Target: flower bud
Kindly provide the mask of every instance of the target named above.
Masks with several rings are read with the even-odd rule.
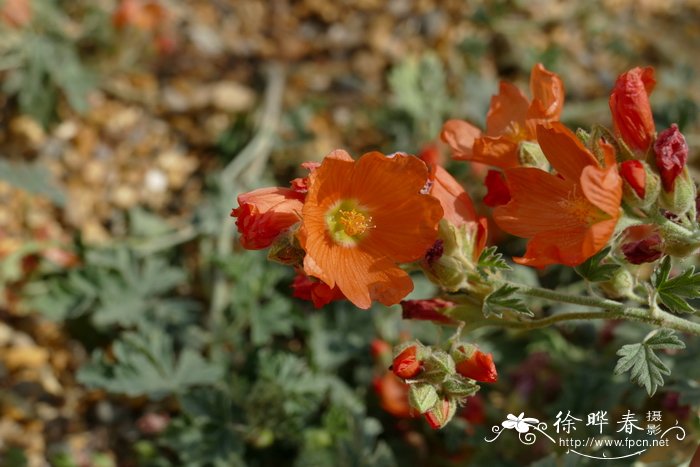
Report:
[[[456,411],[457,403],[449,398],[445,400],[439,400],[429,411],[425,413],[425,417],[430,426],[434,429],[439,429],[445,426],[453,417]]]
[[[241,236],[240,241],[244,248],[252,250],[263,249],[269,247],[281,233],[299,222],[299,214],[303,206],[304,195],[290,189],[273,187],[275,188],[261,188],[238,196],[239,207],[233,209],[231,216],[237,218],[236,225]]]
[[[443,313],[444,310],[456,306],[454,302],[436,298],[435,299],[417,300],[405,300],[400,302],[402,309],[402,319],[425,320],[449,324],[455,321],[447,315]]]
[[[623,242],[620,249],[629,263],[637,265],[658,260],[663,254],[663,242],[656,227],[651,225],[640,225],[630,227],[625,230]]]
[[[475,223],[465,224],[457,227],[444,219],[440,221],[438,232],[438,239],[428,251],[421,262],[421,266],[428,279],[448,291],[456,291],[468,285],[469,274],[476,274],[476,265],[473,259],[479,233],[479,225]]]
[[[425,370],[424,377],[436,383],[440,383],[446,379],[447,377],[455,374],[455,363],[451,356],[445,352],[437,350],[433,352],[425,361]]]
[[[444,393],[457,400],[461,400],[474,394],[479,391],[479,386],[473,381],[469,379],[457,377],[453,377],[446,380],[442,385],[442,389]]]
[[[634,278],[630,272],[623,268],[618,268],[613,274],[611,278],[607,281],[598,283],[607,298],[619,299],[633,296],[634,282]]]
[[[421,363],[418,357],[418,347],[415,345],[410,345],[404,349],[397,355],[394,358],[392,366],[392,371],[399,377],[405,379],[410,379],[417,375],[421,370]]]
[[[682,173],[687,161],[688,153],[688,146],[683,135],[679,130],[677,124],[672,124],[671,127],[661,132],[654,144],[654,151],[656,159],[656,164],[659,171],[665,192],[673,192],[675,181]]]
[[[669,192],[662,190],[659,198],[661,207],[665,208],[677,216],[681,216],[691,209],[695,207],[695,199],[697,194],[697,190],[694,182],[690,175],[686,166],[675,180],[673,191]]]
[[[626,183],[625,187],[630,186],[638,198],[643,200],[645,198],[646,182],[646,172],[643,163],[638,160],[628,160],[620,163],[620,174]]]
[[[484,204],[490,207],[494,207],[507,204],[511,198],[510,192],[504,176],[502,172],[494,170],[489,170],[485,179],[485,185],[488,191],[486,196],[483,198]]]
[[[527,141],[521,141],[519,146],[518,157],[520,165],[525,166],[529,166],[539,168],[543,170],[549,170],[549,163],[540,146],[537,142]]]
[[[649,98],[655,84],[654,69],[650,67],[642,68],[636,67],[619,76],[610,97],[609,104],[615,129],[616,132],[631,149],[640,153],[646,153],[654,138],[655,128]]]
[[[435,388],[432,384],[411,384],[409,388],[408,398],[409,400],[409,404],[413,409],[422,414],[428,411],[439,401],[439,397]]]
[[[315,308],[321,308],[330,302],[345,299],[345,297],[337,286],[331,288],[323,282],[315,278],[308,276],[304,273],[298,272],[292,284],[293,292],[293,297],[313,302]]]
[[[477,347],[470,344],[463,344],[455,348],[452,355],[456,363],[456,370],[461,376],[481,382],[490,383],[496,382],[498,378],[497,372],[491,352],[487,354],[480,351]]]

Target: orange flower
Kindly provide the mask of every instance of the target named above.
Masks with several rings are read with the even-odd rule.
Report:
[[[616,133],[620,136],[631,149],[645,153],[648,149],[655,137],[655,127],[649,100],[650,95],[656,83],[654,76],[654,69],[650,67],[642,68],[636,67],[619,76],[609,99],[609,104]]]
[[[518,263],[539,267],[554,264],[575,266],[581,263],[604,247],[612,235],[619,216],[622,193],[622,180],[608,150],[606,156],[606,167],[601,167],[596,159],[582,144],[572,132],[559,123],[552,123],[550,127],[538,126],[537,131],[538,141],[545,155],[558,174],[552,174],[536,168],[522,167],[506,170],[505,174],[511,195],[510,203],[494,209],[495,222],[504,230],[512,234],[530,239],[525,256],[513,259]]]
[[[304,199],[304,195],[291,189],[274,187],[258,189],[238,196],[239,207],[232,211],[231,216],[237,218],[236,225],[241,235],[240,240],[243,247],[252,250],[268,248],[281,233],[299,221]]]
[[[483,136],[479,129],[465,121],[457,120],[449,120],[444,124],[441,135],[442,140],[452,148],[454,159],[480,162],[505,169],[520,166],[518,151],[521,142],[535,140],[536,124],[558,121],[564,103],[564,86],[558,75],[547,70],[539,63],[532,68],[530,83],[532,102],[528,100],[518,88],[511,83],[501,82],[498,95],[493,96],[486,123],[486,131]]]
[[[303,268],[307,274],[318,278],[331,287],[337,286],[348,299],[360,308],[369,308],[373,299],[388,305],[396,304],[414,288],[409,275],[396,264],[420,259],[436,239],[438,222],[444,213],[438,200],[421,192],[429,175],[425,164],[416,157],[399,154],[389,157],[376,152],[368,153],[355,161],[344,151],[337,150],[325,158],[320,167],[309,175],[309,187],[302,213],[303,220],[298,235],[302,248],[306,251]]]
[[[379,397],[382,409],[394,416],[398,418],[408,418],[412,417],[412,410],[409,404],[409,386],[398,378],[391,372],[386,372],[383,376],[374,378],[373,382],[374,388]]]

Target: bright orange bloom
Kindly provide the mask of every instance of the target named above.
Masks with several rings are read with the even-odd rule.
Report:
[[[560,123],[553,123],[549,127],[539,126],[537,130],[538,142],[557,175],[536,168],[522,167],[506,170],[505,174],[511,195],[510,203],[494,209],[495,222],[504,230],[512,234],[530,239],[525,256],[513,259],[518,263],[539,267],[555,264],[575,266],[581,263],[604,247],[612,235],[619,216],[622,193],[622,180],[612,159],[611,154],[607,154],[605,167],[601,167],[595,157],[583,145],[574,134]]]
[[[609,104],[616,132],[631,149],[645,153],[649,148],[655,137],[655,127],[649,100],[650,95],[656,83],[654,76],[654,69],[650,67],[642,68],[636,67],[619,76],[609,99]]]
[[[374,388],[379,397],[382,409],[394,416],[398,418],[408,418],[412,417],[412,410],[410,406],[408,397],[409,389],[408,385],[391,372],[386,372],[383,376],[374,378],[373,382]]]
[[[300,221],[300,215],[302,210],[304,195],[288,188],[273,187],[258,189],[238,196],[239,207],[233,210],[231,216],[237,218],[236,225],[241,235],[240,240],[243,247],[247,249],[263,249],[269,247],[281,233]]]
[[[437,199],[421,192],[428,178],[428,170],[424,163],[414,156],[397,154],[389,158],[377,152],[367,153],[354,162],[345,151],[335,151],[324,159],[320,167],[309,175],[309,187],[302,213],[303,220],[298,236],[302,248],[306,251],[303,268],[307,274],[319,278],[331,288],[337,285],[344,295],[358,307],[367,309],[375,299],[386,305],[396,304],[414,288],[408,273],[397,267],[397,263],[411,262],[421,258],[436,239],[438,222],[443,217],[443,211]]]
[[[537,124],[558,121],[564,103],[564,86],[558,75],[545,69],[540,63],[533,67],[530,79],[531,101],[512,83],[500,82],[499,94],[492,97],[490,109],[487,115],[486,132],[482,135],[479,129],[465,121],[457,120],[449,120],[444,124],[441,135],[442,140],[452,148],[454,159],[475,161],[505,169],[519,166],[518,150],[521,141],[535,141]]]

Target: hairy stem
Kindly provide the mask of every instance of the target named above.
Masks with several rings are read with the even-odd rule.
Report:
[[[657,308],[651,312],[648,308],[632,307],[612,300],[596,297],[567,294],[548,289],[507,282],[507,284],[517,288],[517,294],[545,299],[557,302],[573,304],[601,309],[605,311],[594,311],[566,312],[543,318],[528,320],[509,320],[490,318],[473,322],[464,329],[468,331],[487,326],[497,326],[521,329],[535,329],[549,326],[559,322],[582,320],[609,319],[626,319],[645,323],[660,328],[666,328],[693,335],[700,336],[700,323],[684,319]]]

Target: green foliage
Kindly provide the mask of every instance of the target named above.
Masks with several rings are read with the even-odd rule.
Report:
[[[510,311],[531,317],[535,315],[532,312],[522,300],[514,295],[518,290],[518,287],[507,284],[505,284],[500,287],[488,295],[484,300],[482,310],[485,317],[495,316],[501,318],[504,312]]]
[[[603,249],[580,265],[575,267],[575,271],[582,277],[588,281],[593,282],[604,282],[612,279],[615,273],[620,267],[619,265],[612,263],[607,263],[603,262],[610,252],[610,247],[608,247]]]
[[[74,319],[90,312],[92,321],[99,328],[120,327],[148,327],[152,324],[182,326],[189,321],[190,311],[197,308],[196,303],[186,299],[165,296],[186,279],[186,275],[182,269],[172,266],[161,256],[148,256],[140,259],[134,251],[121,247],[109,249],[91,249],[84,251],[83,266],[71,270],[68,274],[51,276],[28,287],[32,306],[50,318],[56,320]]]
[[[87,107],[86,93],[93,88],[96,82],[95,76],[85,65],[78,48],[80,37],[76,37],[76,29],[74,24],[52,0],[45,0],[33,6],[33,28],[24,28],[16,35],[7,36],[11,39],[2,44],[3,64],[9,69],[4,85],[4,91],[11,95],[17,95],[21,112],[31,116],[46,126],[54,119],[59,95],[63,95],[71,107],[78,111],[85,111]]]
[[[503,255],[498,252],[498,246],[489,246],[483,250],[478,260],[478,266],[482,271],[482,275],[485,275],[483,271],[508,270],[512,270],[512,267],[503,259]]]
[[[108,358],[100,349],[94,352],[90,362],[82,367],[78,373],[78,381],[89,386],[102,388],[114,393],[133,396],[146,395],[154,399],[159,399],[195,385],[214,384],[220,380],[223,374],[222,366],[207,360],[194,350],[186,348],[177,354],[174,348],[172,338],[161,330],[154,328],[149,334],[127,333],[112,345],[113,358]]]
[[[410,131],[414,133],[413,144],[426,142],[432,140],[439,132],[445,116],[452,107],[452,102],[446,91],[446,79],[444,66],[438,56],[433,53],[427,53],[419,58],[407,59],[391,70],[388,78],[392,98],[391,103],[396,110],[405,114],[410,120]]]
[[[666,306],[673,312],[695,313],[697,310],[688,303],[687,299],[700,298],[700,273],[695,273],[695,268],[691,266],[679,275],[669,279],[672,264],[671,259],[668,255],[661,262],[652,275],[652,284],[656,290],[659,301]]]
[[[616,354],[620,357],[614,371],[616,375],[629,371],[631,380],[644,387],[650,396],[654,394],[659,386],[664,386],[663,376],[671,373],[669,367],[656,355],[655,350],[674,349],[685,349],[685,344],[676,336],[674,330],[662,329],[651,334],[641,343],[624,345]]]
[[[37,164],[23,163],[13,163],[8,161],[0,160],[0,181],[7,183],[15,187],[30,193],[43,196],[58,206],[63,206],[65,203],[65,194],[62,188],[56,183],[48,169]]]

